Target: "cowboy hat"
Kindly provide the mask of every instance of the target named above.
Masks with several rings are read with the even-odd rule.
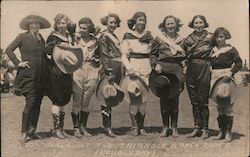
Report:
[[[174,96],[179,92],[180,92],[180,87],[179,89],[180,83],[176,76],[172,74],[165,74],[167,75],[158,74],[157,72],[153,71],[150,73],[149,80],[149,88],[151,89],[152,93],[158,97],[164,96],[168,95],[168,98],[170,98]]]
[[[226,76],[223,76],[216,80],[214,84],[211,89],[210,93],[210,97],[212,101],[213,102],[217,105],[229,105],[234,103],[236,98],[237,88],[235,81],[230,77]]]
[[[122,90],[115,82],[111,84],[108,77],[106,76],[105,76],[97,83],[96,92],[96,96],[98,100],[99,100],[101,104],[105,104],[109,107],[113,107],[118,105],[123,100],[124,96],[124,92]]]
[[[125,95],[124,98],[126,102],[131,103],[131,99],[141,96],[142,100],[142,102],[145,102],[147,100],[149,92],[149,89],[146,84],[139,76],[135,75],[132,78],[130,75],[126,75],[121,79],[120,86],[124,92]]]
[[[36,15],[29,15],[25,17],[20,21],[19,25],[21,29],[25,30],[29,30],[29,24],[32,22],[39,22],[40,24],[40,29],[43,29],[50,28],[51,25],[49,21],[43,17]]]
[[[74,46],[68,47],[69,48],[63,46],[63,47],[59,45],[56,45],[53,50],[53,58],[56,64],[62,72],[66,74],[70,74],[77,70],[82,65],[83,59],[83,54],[81,48],[76,46],[72,47]]]

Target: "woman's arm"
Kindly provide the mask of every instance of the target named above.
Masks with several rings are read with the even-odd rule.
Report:
[[[15,66],[19,66],[17,65],[21,62],[17,57],[14,52],[16,48],[21,46],[22,42],[22,36],[23,35],[19,34],[14,41],[12,41],[6,49],[6,53],[10,59],[15,65]]]
[[[235,63],[233,67],[231,68],[232,74],[234,74],[238,72],[242,67],[242,60],[239,55],[239,52],[235,49],[234,53],[233,54],[233,62]]]

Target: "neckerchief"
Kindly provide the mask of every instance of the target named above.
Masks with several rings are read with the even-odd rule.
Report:
[[[180,53],[184,53],[185,51],[177,44],[183,40],[183,36],[182,38],[179,34],[177,34],[178,36],[175,41],[172,41],[168,35],[164,32],[161,32],[163,33],[159,36],[161,36],[161,40],[167,43],[169,46],[171,52],[174,56],[179,50]]]
[[[139,39],[140,42],[146,43],[148,44],[152,42],[153,40],[153,36],[152,36],[150,31],[145,31],[141,34],[136,34],[135,31],[131,31],[126,33],[125,34],[123,38],[124,40],[127,39]]]
[[[105,34],[107,36],[113,41],[116,46],[116,47],[120,49],[120,43],[119,39],[110,33],[106,31],[104,31],[103,34]]]
[[[220,54],[228,52],[231,48],[232,50],[232,46],[228,45],[228,46],[218,49],[219,48],[215,47],[212,49],[214,53],[213,53],[211,57],[216,57],[217,58]]]
[[[97,43],[95,39],[93,37],[90,41],[86,42],[81,38],[80,43],[79,41],[79,45],[81,48],[83,53],[84,59],[85,60],[90,60],[92,57],[96,48],[97,48]]]

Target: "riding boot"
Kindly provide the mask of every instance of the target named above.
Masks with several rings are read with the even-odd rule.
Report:
[[[80,130],[81,134],[87,137],[93,136],[88,132],[86,127],[89,113],[90,112],[80,111]]]
[[[161,115],[162,115],[162,119],[163,125],[162,130],[160,136],[161,137],[166,137],[167,135],[167,133],[169,129],[169,117],[167,113],[168,112],[162,112]]]
[[[225,127],[224,120],[225,122],[224,118],[225,120],[224,115],[219,115],[217,119],[218,123],[219,131],[219,133],[216,139],[216,140],[220,140],[225,138]]]
[[[138,111],[137,116],[138,120],[139,132],[141,136],[146,136],[147,134],[144,128],[144,126],[145,114],[143,114],[139,112]]]
[[[111,128],[111,108],[109,108],[102,106],[101,109],[103,121],[103,124],[105,132],[106,135],[112,138],[115,138],[116,136],[113,132]]]
[[[60,116],[56,114],[52,113],[53,123],[54,128],[52,130],[53,135],[58,138],[60,139],[64,139],[67,137],[64,136],[60,127],[61,126],[60,121]]]
[[[233,120],[233,116],[226,116],[226,123],[227,121],[226,125],[226,129],[225,142],[227,143],[232,141],[232,132]]]
[[[173,111],[173,113],[171,115],[171,120],[172,134],[173,137],[178,137],[179,136],[177,128],[178,115],[178,111]]]
[[[81,138],[82,137],[79,127],[79,114],[80,113],[76,114],[72,112],[71,111],[72,122],[73,120],[74,132],[74,136],[78,138]]]
[[[129,112],[130,114],[132,125],[131,134],[134,136],[138,136],[139,135],[139,131],[138,122],[137,116],[138,112],[135,116],[132,112]]]
[[[30,124],[30,114],[28,113],[24,113],[23,111],[22,118],[22,124],[21,133],[22,131],[21,144],[23,145],[27,142],[28,138],[28,131]]]
[[[32,112],[31,117],[32,117],[30,121],[30,125],[28,133],[31,138],[34,139],[40,139],[42,138],[38,135],[37,134],[35,131],[36,130],[39,117],[40,113],[40,109],[36,111],[34,111]]]
[[[61,131],[65,137],[66,138],[70,137],[69,136],[64,130],[63,128],[64,126],[64,122],[65,112],[60,112],[60,117],[59,115],[60,123],[60,127]]]

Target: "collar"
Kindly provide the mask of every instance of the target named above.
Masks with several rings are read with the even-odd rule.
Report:
[[[211,57],[217,57],[221,54],[225,53],[232,49],[232,46],[230,45],[227,46],[219,49],[215,46],[212,50],[214,51],[212,51],[213,53]]]

